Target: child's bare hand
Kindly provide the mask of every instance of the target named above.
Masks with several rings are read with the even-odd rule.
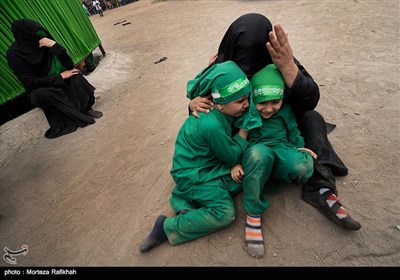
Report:
[[[316,152],[315,154],[311,149],[305,148],[297,148],[297,150],[301,150],[307,152],[316,160],[317,158]]]
[[[241,128],[240,128],[238,133],[243,139],[247,140],[248,135],[249,131],[244,130]]]
[[[244,176],[244,170],[242,165],[240,164],[236,164],[231,170],[231,176],[234,181],[238,183],[242,183],[241,182]]]

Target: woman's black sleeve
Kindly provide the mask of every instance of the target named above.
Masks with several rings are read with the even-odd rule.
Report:
[[[312,110],[316,107],[320,97],[319,86],[315,82],[311,76],[306,70],[300,63],[297,59],[294,59],[297,66],[299,70],[296,78],[291,88],[286,90],[286,97],[297,117],[301,116],[304,112],[308,110]]]

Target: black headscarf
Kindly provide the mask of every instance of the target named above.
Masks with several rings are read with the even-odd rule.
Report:
[[[64,86],[63,80],[57,75],[48,76],[51,69],[52,69],[55,58],[63,65],[56,70],[69,69],[74,69],[74,64],[70,56],[67,54],[66,49],[56,42],[51,48],[45,47],[39,48],[39,40],[44,37],[54,40],[50,33],[38,22],[28,19],[21,19],[13,22],[11,28],[15,38],[15,41],[8,50],[6,54],[8,64],[18,78],[23,84],[27,91],[37,88],[48,86]]]
[[[220,63],[228,60],[232,60],[238,64],[241,69],[245,72],[248,78],[250,78],[257,72],[267,65],[273,63],[269,53],[266,48],[266,43],[269,42],[269,32],[273,31],[271,22],[263,15],[255,13],[251,13],[240,16],[232,23],[225,34],[218,49],[218,57],[215,63]]]
[[[9,52],[21,58],[30,65],[36,65],[43,64],[44,57],[48,56],[49,48],[39,48],[39,40],[44,37],[37,34],[40,30],[45,32],[47,38],[54,40],[50,33],[41,25],[37,22],[30,19],[20,19],[15,21],[11,25],[11,30],[13,34],[15,39],[15,43],[10,47]]]

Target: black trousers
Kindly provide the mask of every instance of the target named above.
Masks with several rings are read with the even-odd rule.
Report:
[[[339,157],[334,150],[327,137],[327,125],[324,119],[316,110],[312,111],[308,111],[303,115],[302,119],[298,122],[299,128],[305,141],[305,147],[314,151],[318,157],[314,162],[314,172],[310,179],[305,183],[303,185],[303,192],[308,192],[315,191],[323,187],[331,189],[337,196],[337,193],[334,176],[344,176],[348,174],[348,169]]]

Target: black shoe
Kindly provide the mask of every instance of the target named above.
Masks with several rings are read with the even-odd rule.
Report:
[[[94,111],[96,110],[89,109],[86,113],[86,114],[95,118],[101,118],[103,115],[103,113],[99,111]]]
[[[302,196],[303,200],[317,208],[319,211],[329,218],[332,222],[345,228],[352,230],[358,230],[361,228],[361,224],[355,220],[348,214],[345,218],[339,219],[336,214],[338,209],[342,206],[339,201],[336,201],[335,204],[330,207],[326,200],[332,192],[329,191],[321,195],[318,191],[313,191],[311,192],[303,192]]]

